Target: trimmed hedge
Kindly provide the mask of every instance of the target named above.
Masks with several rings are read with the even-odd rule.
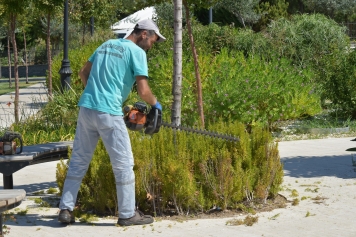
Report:
[[[139,132],[130,132],[131,141],[135,160],[134,170],[136,177],[136,199],[140,209],[156,215],[192,213],[204,212],[215,206],[224,209],[235,209],[246,199],[264,203],[276,195],[282,182],[283,174],[283,168],[278,151],[278,144],[274,143],[268,130],[258,127],[254,127],[251,134],[247,133],[243,124],[239,123],[218,123],[209,129],[224,133],[228,133],[239,137],[240,141],[236,143],[227,141],[165,128],[161,128],[160,132],[150,137]],[[97,147],[88,171],[83,181],[78,197],[78,204],[82,210],[93,210],[97,213],[110,212],[112,215],[117,206],[114,176],[110,165],[109,158],[101,141]],[[62,161],[57,166],[57,180],[60,190],[62,190],[67,167],[66,162]]]

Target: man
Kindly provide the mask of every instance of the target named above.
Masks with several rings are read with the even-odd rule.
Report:
[[[118,203],[118,211],[119,215],[118,224],[124,226],[149,224],[153,222],[153,217],[145,215],[135,209],[135,176],[133,170],[134,163],[129,136],[123,119],[122,104],[130,93],[132,86],[136,81],[138,94],[142,99],[153,107],[162,110],[161,106],[151,91],[147,81],[148,73],[146,51],[150,49],[155,42],[161,42],[165,40],[155,23],[151,20],[144,20],[137,23],[132,33],[125,39],[115,39],[109,40],[98,47],[80,71],[79,75],[85,87],[84,91],[78,104],[80,108],[72,153],[59,207],[61,209],[58,220],[64,223],[74,223],[75,219],[73,213],[78,191],[83,178],[86,172],[100,136],[109,155],[115,177]]]

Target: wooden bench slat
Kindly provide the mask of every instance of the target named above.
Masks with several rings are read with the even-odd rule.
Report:
[[[9,190],[0,190],[0,207],[4,207],[15,204],[22,201],[26,196],[26,194],[25,190],[21,189],[13,189]]]
[[[7,205],[7,202],[4,200],[0,200],[0,207],[3,207]]]
[[[55,142],[51,143],[43,144],[28,146],[23,147],[23,150],[21,154],[9,155],[0,155],[0,163],[3,162],[30,161],[34,160],[38,157],[44,156],[44,155],[56,152],[64,151],[68,150],[68,146],[71,147],[73,146],[73,141],[65,141],[61,142]]]

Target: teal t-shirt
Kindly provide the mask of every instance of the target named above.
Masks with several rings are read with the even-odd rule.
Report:
[[[87,108],[115,115],[123,115],[122,108],[122,104],[127,98],[137,77],[135,76],[144,76],[148,77],[148,72],[146,52],[130,40],[122,39],[111,39],[99,46],[89,59],[92,64],[91,71],[86,86],[80,99],[78,105]]]

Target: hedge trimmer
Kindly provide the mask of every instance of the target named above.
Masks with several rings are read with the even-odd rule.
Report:
[[[131,130],[136,131],[144,130],[144,133],[151,135],[159,132],[161,126],[168,127],[172,129],[180,130],[184,131],[198,134],[208,136],[215,138],[219,138],[230,141],[234,141],[235,142],[240,140],[233,136],[218,133],[209,131],[196,129],[188,127],[180,126],[176,126],[172,124],[162,121],[162,112],[158,109],[154,108],[148,109],[145,103],[141,102],[136,102],[133,106],[131,105],[125,106],[123,110],[124,112],[124,118],[127,128]]]

